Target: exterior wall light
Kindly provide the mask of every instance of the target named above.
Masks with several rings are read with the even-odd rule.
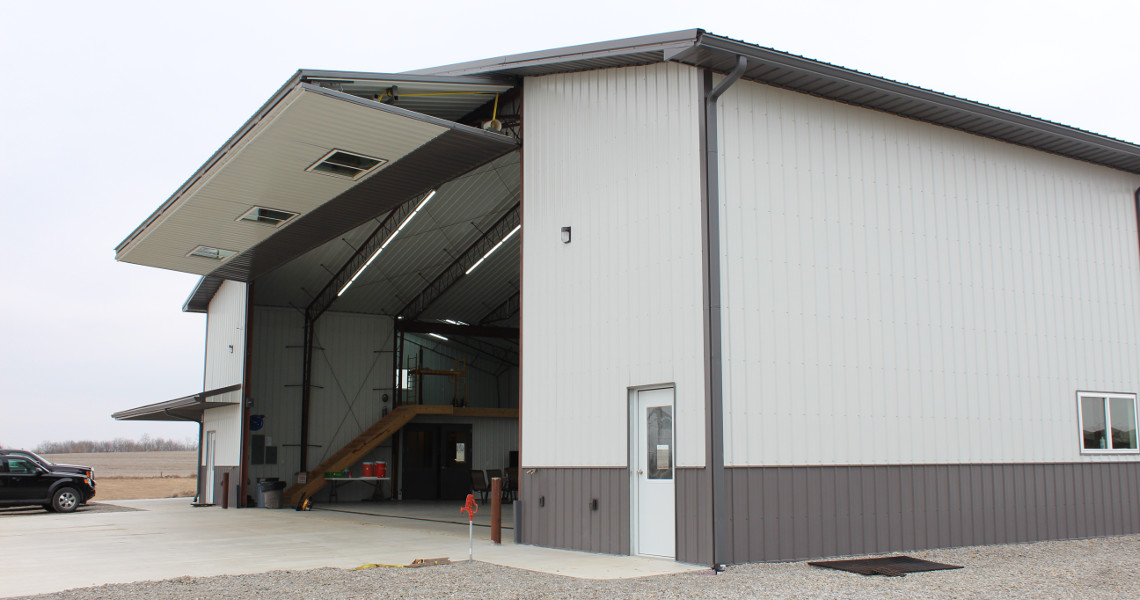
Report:
[[[562,243],[567,244],[571,242],[571,226],[565,226],[561,228],[561,239]]]

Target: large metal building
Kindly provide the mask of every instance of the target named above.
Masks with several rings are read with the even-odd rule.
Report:
[[[170,198],[116,249],[118,260],[203,275],[183,309],[208,314],[204,386],[200,394],[117,413],[119,418],[183,418],[202,422],[202,500],[239,507],[261,476],[284,479],[290,500],[322,493],[323,473],[363,460],[385,460],[393,472],[397,498],[448,498],[468,492],[471,469],[505,469],[519,485],[518,534],[524,543],[608,553],[650,555],[712,565],[940,547],[1140,533],[1140,466],[1136,404],[1140,378],[1140,146],[707,33],[691,30],[392,74],[300,70]]]

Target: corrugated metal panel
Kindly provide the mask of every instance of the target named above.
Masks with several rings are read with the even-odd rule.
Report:
[[[246,284],[227,281],[222,283],[209,305],[207,323],[204,389],[210,390],[243,383],[246,333],[245,329],[247,288]],[[240,390],[208,398],[206,402],[226,402],[238,404],[206,410],[203,414],[203,426],[205,431],[216,430],[215,466],[234,466],[240,464],[241,430],[242,413],[240,404],[244,392]]]
[[[203,413],[203,431],[216,431],[215,442],[215,466],[235,466],[240,465],[240,450],[242,410],[240,405],[229,405],[208,410]]]
[[[319,464],[381,418],[384,408],[392,408],[392,354],[391,319],[386,317],[328,312],[317,323],[313,364],[313,388],[310,403],[309,443],[321,446],[309,448],[309,465]],[[278,464],[252,468],[253,477],[275,476],[290,481],[299,465],[300,413],[303,330],[303,318],[297,310],[259,307],[255,313],[254,344],[251,395],[254,400],[252,413],[264,415],[264,428],[258,432],[278,447]],[[390,398],[386,405],[382,400],[384,393]],[[387,459],[381,451],[376,458]]]
[[[760,467],[726,469],[732,519],[730,528],[731,563],[782,561],[987,544],[1002,544],[1140,533],[1140,463],[1076,463],[1072,464],[892,465],[870,466]]]
[[[1082,130],[922,88],[694,29],[501,57],[414,71],[420,73],[467,75],[482,74],[529,76],[651,64],[668,60],[728,73],[741,55],[748,57],[749,66],[743,78],[838,101],[867,107],[966,131],[1140,174],[1140,146]]]
[[[291,483],[295,481],[293,477],[299,466],[300,421],[304,331],[304,317],[298,310],[257,307],[253,316],[253,340],[251,378],[248,394],[253,399],[252,414],[263,415],[263,428],[255,433],[266,435],[266,444],[278,447],[278,464],[262,466],[251,465],[250,475],[254,482],[259,477],[277,477]]]
[[[205,374],[204,389],[211,390],[243,383],[246,331],[247,284],[227,281],[222,283],[209,305],[207,321]],[[240,391],[207,399],[210,401],[223,401],[232,402],[240,399]]]
[[[490,164],[441,186],[436,195],[384,251],[382,255],[334,305],[336,310],[355,312],[382,312],[393,314],[414,298],[508,210],[518,203],[520,153],[511,153]],[[476,292],[476,298],[485,296],[498,297],[493,287]],[[517,249],[514,254],[517,274]],[[448,316],[454,319],[463,319],[458,316]]]
[[[381,314],[393,314],[413,298],[506,211],[518,203],[519,177],[519,153],[512,153],[441,186],[436,195],[392,242],[381,255],[333,305],[335,311]],[[344,264],[354,251],[377,226],[378,221],[370,221],[346,234],[330,241],[257,280],[257,305],[306,306]],[[479,281],[491,278],[490,282],[459,293],[448,292],[441,300],[458,297],[462,308],[467,306],[475,316],[467,316],[465,311],[446,314],[447,318],[469,321],[482,317],[481,306],[500,302],[514,292],[501,287],[510,283],[510,272],[503,273],[503,282],[482,264],[476,273]],[[497,261],[513,254],[515,281],[518,277],[518,252],[516,246],[513,250],[500,248]]]
[[[713,564],[712,539],[711,469],[707,468],[679,468],[675,470],[676,480],[676,561],[697,564]]]
[[[517,378],[517,356],[513,364],[466,345],[457,337],[444,341],[427,336],[408,335],[405,339],[405,363],[402,368],[408,368],[413,357],[418,361],[422,349],[423,360],[419,364],[424,368],[436,370],[456,370],[458,360],[466,361],[466,375],[465,382],[467,405],[471,407],[498,408],[518,408],[518,396],[512,392],[517,386],[504,385],[504,381],[513,372]],[[419,389],[417,393],[421,395],[424,404],[451,404],[456,396],[455,380],[449,376],[425,375],[418,383]],[[461,395],[464,382],[460,381]]]
[[[309,450],[309,465],[319,464],[357,437],[360,433],[381,419],[383,409],[391,406],[393,357],[392,320],[386,317],[328,312],[317,321],[313,359],[312,381],[315,385],[311,395],[309,433],[310,443],[323,446]],[[382,394],[388,394],[390,400],[386,406],[382,401]]]
[[[722,265],[725,306],[725,409],[726,462],[731,465],[854,464],[912,462],[1036,462],[1090,460],[1079,455],[1075,390],[1140,391],[1140,274],[1132,193],[1140,184],[1136,176],[905,119],[743,81],[721,98]]]
[[[676,389],[677,464],[683,466],[703,466],[705,425],[702,337],[701,260],[697,70],[678,65],[664,64],[650,67],[607,70],[527,79],[525,85],[526,144],[524,148],[523,273],[523,461],[536,466],[625,466],[628,460],[628,387],[672,382]],[[564,245],[559,238],[561,226],[572,226],[572,242]],[[580,443],[586,434],[592,443]]]
[[[259,306],[306,307],[331,279],[333,275],[351,256],[377,226],[380,220],[369,220],[363,224],[285,264],[266,275],[257,279],[254,303]]]
[[[630,554],[629,493],[629,472],[623,468],[538,468],[524,467],[521,478],[519,500],[524,505],[520,512],[523,522],[518,530],[523,537],[520,542],[542,546],[611,554]],[[599,509],[591,511],[590,502],[597,499]]]
[[[520,235],[516,234],[471,273],[461,278],[442,296],[420,315],[421,320],[442,319],[450,319],[470,323],[477,323],[504,301],[519,290],[520,268],[519,254],[521,245]]]
[[[230,154],[185,191],[156,221],[123,244],[116,256],[119,260],[202,274],[210,273],[220,266],[215,260],[184,256],[199,244],[241,252],[297,225],[304,227],[305,215],[360,183],[305,170],[330,151],[337,148],[392,161],[381,172],[449,130],[443,124],[413,119],[373,103],[369,106],[314,89],[301,86],[289,93],[273,111],[231,150]],[[236,220],[251,207],[264,204],[269,198],[274,208],[303,214],[281,229]]]

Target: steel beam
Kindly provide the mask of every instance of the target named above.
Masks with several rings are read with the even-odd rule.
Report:
[[[518,341],[519,337],[519,329],[498,327],[463,325],[404,319],[398,319],[397,324],[397,329],[402,332],[413,333],[434,333],[447,336],[466,336],[477,337],[500,338]]]
[[[519,313],[521,305],[520,298],[521,300],[520,292],[516,291],[512,296],[496,307],[479,321],[481,325],[485,325],[505,320],[510,318]]]
[[[367,262],[370,257],[387,241],[400,225],[415,209],[426,195],[421,195],[393,209],[315,297],[306,308],[306,318],[315,321],[333,304],[342,289]]]
[[[422,290],[420,294],[401,310],[397,314],[405,319],[415,319],[463,276],[466,272],[520,223],[520,205],[517,204],[508,211],[477,240],[470,246],[438,276]]]

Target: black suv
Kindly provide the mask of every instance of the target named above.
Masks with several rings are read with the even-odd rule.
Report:
[[[50,511],[67,513],[75,511],[79,506],[94,497],[95,493],[92,479],[84,474],[64,471],[54,471],[27,456],[23,452],[11,453],[0,454],[0,506],[39,505]]]

